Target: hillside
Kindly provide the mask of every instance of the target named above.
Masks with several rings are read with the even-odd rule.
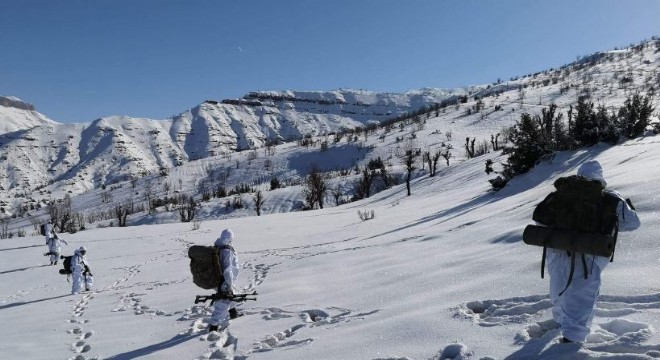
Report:
[[[0,197],[8,211],[14,204],[7,203],[9,199],[35,192],[36,200],[52,198],[49,193],[55,191],[54,198],[62,198],[66,193],[77,194],[104,186],[161,172],[192,161],[251,149],[262,148],[266,145],[301,139],[305,135],[327,134],[379,122],[464,93],[462,89],[451,92],[429,89],[405,94],[385,94],[348,90],[328,92],[274,92],[252,93],[240,100],[207,101],[170,119],[160,120],[114,116],[83,124],[58,124],[33,110],[0,105],[0,123],[6,124],[0,130]]]
[[[252,92],[240,99],[209,100],[167,120],[112,116],[81,124],[60,124],[37,112],[34,106],[13,97],[0,97],[0,297],[0,355],[14,359],[335,359],[654,359],[660,357],[660,288],[655,277],[660,250],[654,243],[660,224],[655,193],[660,179],[660,140],[650,129],[638,138],[555,153],[526,173],[512,179],[501,191],[493,192],[484,169],[486,160],[492,160],[499,171],[506,159],[501,150],[507,130],[525,113],[537,114],[552,103],[564,114],[583,96],[614,111],[636,92],[650,96],[656,109],[651,119],[657,123],[660,41],[654,40],[626,48],[593,54],[568,65],[504,81],[454,90],[423,89],[401,94],[383,94],[356,90]],[[594,158],[602,162],[609,187],[633,199],[642,223],[640,230],[620,234],[615,260],[605,271],[592,332],[583,346],[557,344],[558,330],[551,327],[547,280],[540,279],[541,249],[522,244],[521,234],[536,204],[551,190],[555,178],[574,173],[581,163]],[[226,227],[234,229],[240,262],[239,289],[259,292],[258,301],[240,305],[245,314],[219,335],[205,332],[210,308],[193,302],[196,294],[210,294],[192,285],[187,250],[192,244],[211,244]],[[92,291],[73,296],[66,278],[46,264],[44,238],[36,234],[37,226],[49,216],[48,211],[70,204],[77,232],[64,234],[64,255],[86,245],[96,285]],[[307,211],[301,183],[313,167],[321,171],[330,189],[323,209]],[[448,153],[431,177],[426,163],[416,162],[410,196],[406,196],[403,155],[407,150]],[[393,183],[374,183],[369,197],[354,201],[362,170],[380,161]],[[182,224],[177,203],[189,195],[200,202],[193,221]],[[266,201],[257,217],[253,198],[260,189]],[[466,138],[484,151],[473,157],[466,155]],[[131,209],[126,227],[118,227],[118,211]],[[358,211],[373,211],[374,219],[361,220]],[[277,179],[282,186],[271,190],[271,180]]]
[[[253,92],[240,99],[219,101],[209,100],[170,119],[158,120],[118,116],[99,119],[87,124],[59,124],[38,113],[31,106],[0,106],[0,115],[5,125],[0,141],[0,209],[7,214],[20,214],[70,194],[79,208],[105,206],[89,197],[100,197],[105,188],[118,189],[136,181],[158,188],[179,186],[178,192],[199,196],[200,181],[214,183],[222,172],[227,189],[243,183],[267,189],[272,176],[295,185],[313,164],[325,164],[326,170],[338,170],[365,163],[379,156],[387,160],[393,174],[401,173],[399,161],[394,158],[401,141],[414,136],[418,147],[423,149],[452,148],[452,162],[465,160],[464,139],[468,137],[487,147],[490,137],[515,123],[523,112],[536,113],[553,102],[564,112],[575,103],[578,96],[588,96],[596,103],[615,109],[633,92],[652,93],[656,92],[659,62],[659,41],[650,41],[624,49],[594,54],[558,69],[551,69],[507,81],[455,90],[424,89],[403,94],[387,94],[350,90],[319,92]],[[335,143],[332,133],[369,126],[369,135],[351,142],[347,135]],[[308,147],[292,149],[301,138],[311,136],[316,147],[323,140],[329,141],[330,151],[324,152]],[[268,212],[282,212],[300,207],[301,197],[287,192],[283,196],[290,200],[290,206],[270,206]],[[396,129],[381,126],[396,117],[403,118],[421,108],[428,108],[428,112],[394,125]],[[112,193],[112,202],[107,209],[135,198],[135,192]],[[328,159],[344,159],[331,167]],[[351,178],[342,182],[350,188]],[[241,216],[241,212],[233,212],[233,216]],[[169,191],[159,191],[165,197]]]
[[[4,325],[0,331],[0,352],[9,358],[50,359],[161,359],[165,358],[306,359],[655,359],[660,352],[659,319],[660,289],[654,276],[660,254],[654,240],[660,224],[656,215],[660,208],[653,194],[658,187],[659,168],[660,142],[652,135],[611,147],[600,145],[582,151],[559,153],[550,161],[517,178],[499,193],[492,193],[483,175],[483,158],[471,159],[442,169],[436,177],[423,176],[414,181],[412,196],[406,197],[402,185],[350,204],[314,211],[203,221],[197,231],[189,224],[166,224],[88,230],[64,237],[70,244],[63,249],[68,254],[81,244],[87,247],[96,285],[95,291],[71,297],[69,284],[53,267],[45,266],[43,238],[38,236],[0,240],[0,250],[4,260],[0,266],[0,320]],[[547,328],[550,311],[547,280],[540,279],[541,249],[522,244],[520,238],[523,227],[530,222],[533,206],[550,191],[556,177],[573,173],[578,165],[587,159],[598,159],[603,165],[609,186],[633,199],[643,225],[636,233],[621,233],[614,262],[606,269],[592,334],[581,348],[557,343],[558,330]],[[210,309],[192,303],[195,295],[207,293],[191,284],[186,249],[190,244],[210,244],[226,226],[236,233],[235,247],[242,265],[239,288],[259,291],[258,301],[241,305],[245,314],[219,336],[210,336],[204,331]],[[356,210],[373,210],[376,218],[366,221],[359,220]]]

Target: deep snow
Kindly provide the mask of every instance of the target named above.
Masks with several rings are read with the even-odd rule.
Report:
[[[148,119],[109,117],[90,124],[59,125],[37,113],[5,108],[0,116],[34,128],[0,136],[4,147],[0,162],[4,184],[38,184],[51,180],[45,168],[53,169],[57,182],[31,195],[45,199],[73,194],[74,211],[107,211],[131,198],[142,202],[149,182],[156,196],[194,193],[201,180],[215,181],[226,171],[229,185],[248,183],[266,191],[271,175],[294,181],[303,177],[312,164],[327,170],[363,165],[372,158],[382,157],[391,173],[401,173],[402,165],[396,154],[414,134],[418,148],[436,150],[443,144],[454,146],[450,167],[441,162],[437,176],[432,178],[419,168],[408,198],[403,184],[358,202],[307,212],[291,212],[302,205],[299,185],[265,192],[264,216],[256,217],[253,209],[228,210],[222,198],[203,203],[198,216],[202,228],[178,222],[176,211],[131,215],[128,228],[96,228],[97,222],[78,234],[62,236],[71,244],[63,247],[65,255],[85,244],[97,284],[93,292],[71,296],[69,282],[48,264],[43,237],[33,236],[0,240],[0,352],[2,358],[35,359],[149,358],[154,359],[241,358],[260,359],[554,359],[563,358],[648,359],[660,357],[660,289],[656,274],[660,253],[656,245],[660,143],[655,135],[628,141],[614,147],[600,145],[576,152],[561,153],[515,180],[499,193],[491,193],[484,170],[485,159],[504,160],[497,152],[466,160],[463,154],[464,139],[469,136],[481,141],[517,120],[522,112],[538,113],[543,106],[555,101],[564,113],[582,91],[592,91],[592,98],[615,108],[634,90],[643,88],[660,62],[660,56],[652,46],[639,53],[621,51],[611,60],[567,74],[562,70],[508,82],[482,91],[506,90],[498,96],[484,98],[486,110],[467,116],[466,109],[475,105],[473,98],[458,108],[451,106],[421,125],[415,124],[331,145],[326,152],[289,143],[276,147],[276,154],[249,159],[249,151],[185,162],[164,176],[151,175],[140,178],[135,188],[127,181],[92,190],[102,178],[130,169],[155,169],[188,151],[203,151],[203,136],[225,136],[223,126],[214,134],[187,134],[189,141],[167,145],[171,122],[155,123]],[[602,162],[609,186],[634,200],[643,225],[637,232],[621,234],[614,263],[607,267],[592,333],[583,347],[557,344],[558,330],[551,325],[547,280],[540,279],[541,250],[521,243],[522,228],[530,221],[533,208],[551,189],[554,178],[573,173],[581,162],[594,158]],[[258,301],[241,306],[246,315],[233,322],[226,332],[210,335],[205,331],[209,308],[192,303],[196,294],[210,294],[192,285],[186,251],[191,244],[212,244],[223,228],[231,227],[237,235],[235,246],[242,264],[239,284],[245,291],[258,290]],[[350,188],[358,175],[335,175],[329,183]],[[29,217],[10,222],[10,230],[31,228]],[[205,105],[198,108],[212,118],[221,107]],[[361,222],[358,211],[373,210],[376,218]],[[4,192],[4,202],[20,202],[23,198]],[[193,125],[182,113],[179,131]],[[616,79],[633,73],[634,82],[623,84]],[[114,200],[101,202],[105,192]],[[573,83],[566,94],[559,88]],[[306,96],[319,96],[323,93],[300,93]],[[26,191],[19,185],[11,191]]]
[[[483,171],[484,157],[468,160],[458,166],[444,168],[434,179],[425,176],[415,180],[410,198],[401,185],[359,202],[321,210],[222,220],[205,220],[197,231],[188,224],[167,224],[89,230],[64,237],[71,245],[63,247],[66,254],[85,244],[97,285],[94,291],[72,297],[66,278],[47,264],[42,237],[17,238],[0,241],[1,264],[0,351],[6,358],[46,359],[217,358],[286,359],[389,359],[494,358],[498,359],[563,358],[650,359],[660,357],[660,337],[655,330],[660,324],[660,293],[656,273],[660,255],[656,242],[659,208],[656,194],[660,175],[660,141],[654,135],[612,147],[601,145],[582,151],[559,154],[509,184],[500,193],[491,193]],[[643,226],[634,233],[621,233],[614,262],[604,271],[603,291],[590,337],[584,346],[557,344],[558,330],[551,328],[547,280],[540,279],[540,249],[521,243],[522,228],[530,221],[533,206],[549,192],[556,177],[573,173],[581,161],[594,158],[602,162],[609,186],[635,201]],[[216,336],[205,331],[209,308],[193,304],[194,295],[209,293],[192,285],[185,249],[192,244],[211,244],[224,227],[231,227],[236,235],[235,244],[242,266],[238,284],[245,290],[259,291],[258,301],[241,306],[246,315],[232,322],[228,330]],[[375,210],[375,219],[361,222],[356,210]]]

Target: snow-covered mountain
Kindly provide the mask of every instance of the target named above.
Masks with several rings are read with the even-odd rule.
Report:
[[[15,97],[11,96],[0,96],[0,135],[7,133],[15,132],[32,128],[57,123],[36,111],[34,106]]]
[[[20,234],[0,241],[0,354],[10,359],[402,359],[657,359],[660,355],[660,290],[655,274],[660,256],[657,190],[660,177],[660,143],[652,131],[639,138],[554,154],[497,192],[492,192],[483,165],[487,159],[499,165],[506,157],[496,150],[468,159],[462,150],[467,138],[483,143],[519,119],[522,112],[535,113],[554,102],[563,113],[582,95],[615,110],[633,93],[650,94],[657,110],[660,105],[657,95],[660,42],[652,41],[626,49],[595,54],[570,65],[507,81],[463,90],[466,96],[396,124],[344,136],[319,135],[355,125],[384,120],[432,99],[447,99],[461,93],[426,90],[400,95],[345,91],[321,93],[262,92],[224,103],[209,101],[174,118],[161,120],[109,117],[86,124],[57,124],[10,98],[0,106],[16,129],[0,135],[3,211],[18,215],[11,219],[0,217],[0,234]],[[555,178],[574,173],[582,162],[593,159],[601,161],[608,187],[632,199],[643,225],[635,232],[619,234],[615,260],[605,271],[591,332],[583,345],[558,343],[560,332],[552,322],[547,280],[540,279],[541,248],[523,245],[520,238],[536,204],[552,190]],[[227,226],[236,232],[234,246],[242,262],[237,289],[258,292],[258,301],[239,305],[244,315],[220,333],[207,333],[210,308],[193,302],[196,294],[211,294],[192,285],[187,250],[193,244],[210,245]],[[410,146],[420,150],[451,150],[452,156],[432,178],[420,162],[408,197],[404,185],[395,186],[358,201],[337,205],[329,198],[324,209],[300,212],[302,178],[312,166],[319,166],[339,200],[347,200],[362,167],[372,160],[382,158],[388,173],[400,176],[403,166],[399,155]],[[69,295],[71,285],[42,254],[46,250],[36,225],[46,217],[45,209],[30,208],[25,215],[13,210],[38,198],[62,199],[68,193],[87,229],[62,236],[69,243],[62,248],[66,255],[85,245],[96,286],[82,295]],[[255,216],[251,193],[202,201],[194,223],[180,223],[174,207],[165,205],[129,215],[128,227],[109,227],[117,205],[132,206],[150,197],[162,199],[180,194],[196,195],[218,184],[229,187],[243,183],[265,192],[262,216]],[[314,133],[311,143],[286,142],[270,148],[257,148],[268,140],[287,139]],[[286,186],[270,191],[268,181],[277,176]],[[248,206],[233,210],[229,202],[241,198]],[[359,218],[357,211],[373,211],[373,219]]]
[[[349,90],[322,92],[253,92],[241,99],[218,101],[209,100],[171,119],[159,120],[118,116],[104,118],[83,124],[59,124],[36,112],[33,107],[14,98],[4,97],[0,105],[0,179],[0,189],[3,199],[31,192],[54,183],[69,184],[73,193],[79,193],[108,184],[155,173],[194,160],[262,147],[266,144],[300,139],[307,134],[320,135],[380,122],[467,92],[463,90],[447,91],[426,89],[405,94],[388,94]]]
[[[70,296],[71,284],[57,271],[60,266],[48,266],[43,237],[37,235],[0,240],[0,353],[3,359],[117,359],[199,359],[300,360],[375,359],[404,360],[582,359],[655,360],[660,352],[660,289],[656,275],[660,250],[657,244],[660,206],[656,198],[660,173],[660,143],[653,135],[611,147],[603,144],[587,149],[557,154],[552,160],[515,179],[499,193],[490,192],[483,169],[484,159],[502,160],[496,153],[443,167],[437,176],[414,179],[412,196],[406,196],[404,184],[360,201],[322,210],[221,219],[223,205],[216,202],[198,228],[182,223],[91,229],[61,236],[69,243],[62,250],[66,256],[84,244],[95,281],[93,291]],[[583,346],[557,343],[561,333],[553,326],[547,279],[540,279],[541,248],[522,244],[522,229],[530,222],[534,206],[550,192],[557,177],[574,173],[581,162],[595,158],[603,164],[608,185],[633,200],[643,225],[637,232],[620,234],[615,259],[605,271],[591,333]],[[195,295],[212,294],[192,284],[186,248],[193,244],[210,245],[227,226],[237,234],[233,245],[242,264],[236,286],[241,291],[258,291],[257,301],[239,305],[244,314],[221,333],[209,334],[207,330],[211,307],[194,303]],[[355,212],[373,209],[375,218],[362,222]],[[268,191],[267,201],[285,200]]]
[[[17,206],[34,206],[38,201],[60,199],[70,193],[75,202],[95,207],[104,188],[118,189],[125,183],[139,179],[142,184],[157,184],[159,189],[179,183],[178,191],[197,195],[200,183],[217,183],[217,177],[223,172],[227,189],[242,183],[267,187],[272,176],[295,183],[314,165],[337,171],[365,163],[379,156],[387,160],[395,173],[401,169],[395,157],[403,139],[413,137],[421,149],[452,148],[452,162],[463,160],[466,137],[488,144],[491,136],[514,124],[523,112],[538,113],[544,107],[555,102],[563,112],[580,97],[587,95],[595,102],[616,109],[631,94],[637,92],[652,94],[656,92],[660,62],[660,41],[654,40],[624,49],[594,54],[557,69],[551,69],[501,82],[452,90],[422,89],[400,94],[347,90],[316,92],[290,91],[255,91],[235,100],[209,100],[170,119],[159,120],[118,116],[109,117],[82,124],[61,124],[48,119],[17,99],[8,97],[0,106],[0,117],[8,130],[0,135],[0,210],[13,215]],[[344,137],[336,142],[330,134],[371,124],[378,124],[440,103],[444,105],[391,127],[381,128],[350,139]],[[318,147],[296,146],[295,140],[312,135],[315,145],[324,140],[330,142],[329,151],[319,151]],[[287,211],[299,207],[300,195],[286,194],[290,204],[270,211]],[[112,203],[121,203],[135,197],[133,192],[117,190]],[[266,156],[259,156],[266,145],[273,148]],[[169,192],[160,190],[163,197]]]

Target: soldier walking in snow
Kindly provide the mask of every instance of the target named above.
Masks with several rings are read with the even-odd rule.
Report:
[[[93,285],[93,279],[86,257],[86,248],[82,246],[75,251],[73,256],[71,259],[72,283],[72,294],[77,294],[83,291],[83,285],[85,290],[91,290],[91,286]]]
[[[234,238],[234,235],[231,229],[224,229],[219,237],[213,245],[219,249],[219,260],[220,264],[218,264],[222,274],[222,279],[218,286],[218,293],[230,296],[234,294],[234,283],[238,275],[239,267],[238,260],[235,251],[231,245]],[[235,303],[230,300],[224,299],[219,299],[214,304],[214,309],[210,321],[209,331],[216,331],[220,328],[226,328],[229,324],[229,319],[234,319],[239,315],[235,308]]]
[[[46,245],[50,244],[49,243],[49,240],[55,236],[55,233],[53,227],[53,222],[51,218],[47,223],[43,224],[41,230],[41,234],[45,236],[46,240]]]
[[[62,241],[65,245],[69,245],[65,240],[61,239],[58,235],[53,233],[53,237],[47,238],[46,244],[48,245],[49,251],[43,255],[50,255],[50,265],[57,265],[61,250],[61,243]]]
[[[582,164],[575,175],[558,179],[555,183],[557,190],[538,205],[534,212],[534,220],[542,226],[529,225],[532,231],[525,230],[524,240],[527,244],[544,246],[544,259],[547,250],[547,267],[550,278],[550,297],[553,304],[552,317],[559,324],[562,334],[561,343],[583,343],[590,332],[590,328],[599,294],[601,283],[601,273],[613,257],[618,232],[636,230],[640,225],[640,221],[630,200],[611,190],[607,190],[602,167],[598,161],[592,160]]]

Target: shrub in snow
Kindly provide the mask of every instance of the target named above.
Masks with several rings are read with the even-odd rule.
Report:
[[[363,211],[357,210],[359,218],[363,221],[369,220],[374,218],[375,217],[375,213],[374,210],[365,210]]]
[[[191,230],[194,231],[199,230],[201,227],[201,222],[199,221],[193,221],[191,226]]]

